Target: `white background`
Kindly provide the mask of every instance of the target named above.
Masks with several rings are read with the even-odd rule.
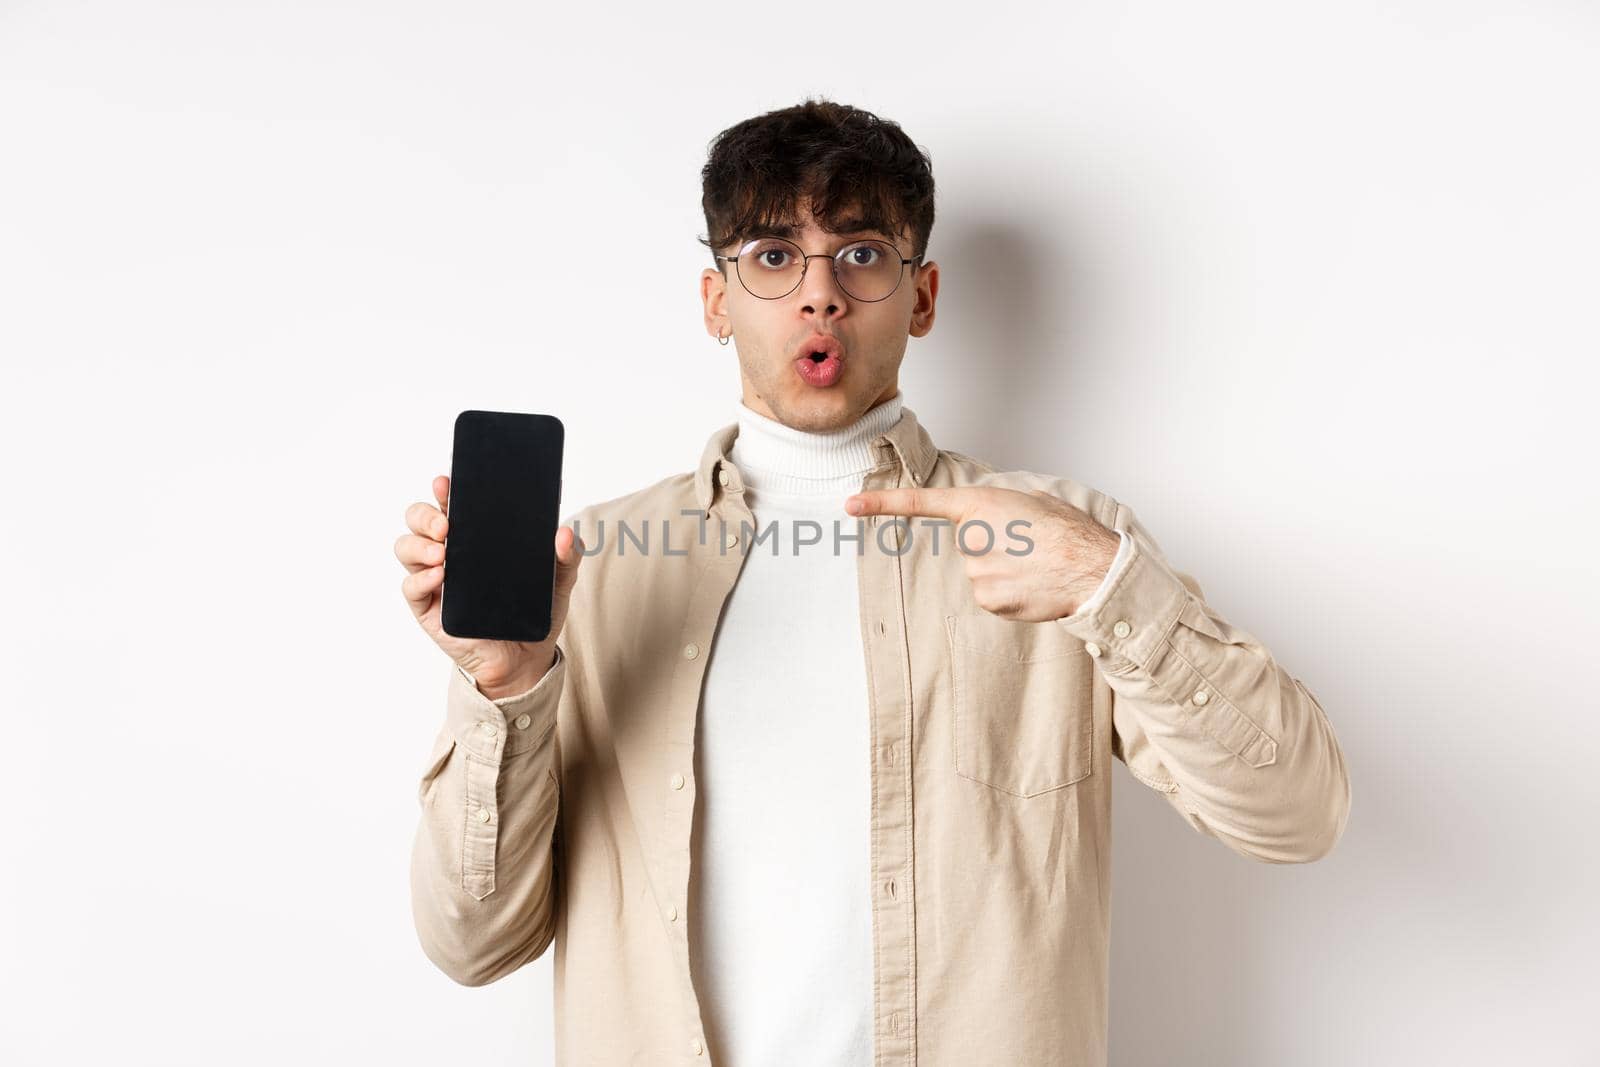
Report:
[[[1115,1065],[1595,1064],[1597,797],[1595,396],[1600,28],[1592,5],[1573,3],[1118,3],[1063,10],[792,5],[563,12],[510,3],[0,3],[0,452],[3,463],[3,907],[0,911],[0,1059],[16,1064],[550,1063],[551,957],[485,989],[458,988],[424,959],[411,928],[407,874],[419,776],[442,713],[448,667],[405,610],[392,548],[404,511],[448,465],[451,419],[466,406],[556,412],[569,428],[563,514],[692,467],[709,433],[734,418],[736,364],[701,328],[699,166],[716,131],[816,92],[895,118],[931,154],[940,195],[930,250],[944,282],[935,332],[910,342],[901,387],[938,443],[1005,465],[1068,475],[1128,501],[1225,618],[1259,636],[1328,709],[1352,769],[1353,815],[1335,853],[1305,867],[1256,864],[1193,832],[1118,765],[1111,1041]],[[624,286],[603,265],[618,251],[632,267]]]

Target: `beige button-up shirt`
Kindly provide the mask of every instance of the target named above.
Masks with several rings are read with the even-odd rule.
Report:
[[[935,444],[909,408],[897,423],[872,443],[879,459],[862,488],[983,485],[1048,491],[1131,538],[1130,555],[1098,605],[1054,622],[1017,623],[977,607],[950,524],[919,518],[841,516],[845,550],[858,554],[860,618],[869,687],[871,827],[875,1065],[1098,1065],[1106,1062],[1112,755],[1193,827],[1244,856],[1277,864],[1321,858],[1341,836],[1351,803],[1348,776],[1336,734],[1315,697],[1255,638],[1208,607],[1194,578],[1174,568],[1127,505],[1067,478],[994,468]],[[490,701],[462,671],[451,669],[443,726],[422,779],[411,879],[416,930],[427,958],[458,983],[485,985],[553,949],[556,1061],[580,1066],[712,1063],[689,960],[687,933],[697,714],[706,664],[727,595],[758,530],[729,454],[737,422],[713,433],[696,468],[570,517],[588,546],[552,668],[527,694]],[[775,656],[787,646],[783,618],[772,619]]]

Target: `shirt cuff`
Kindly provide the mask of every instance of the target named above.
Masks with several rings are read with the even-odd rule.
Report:
[[[1058,620],[1067,631],[1084,642],[1091,657],[1119,657],[1141,667],[1147,663],[1175,623],[1193,594],[1159,552],[1119,527],[1122,540],[1117,557],[1097,592],[1073,613]],[[1127,510],[1118,508],[1119,520]]]
[[[498,766],[503,756],[510,756],[535,747],[555,721],[565,672],[566,657],[558,643],[552,665],[534,686],[524,692],[506,697],[491,699],[478,688],[474,677],[458,665],[452,670],[447,699],[447,726],[457,743],[482,759]]]

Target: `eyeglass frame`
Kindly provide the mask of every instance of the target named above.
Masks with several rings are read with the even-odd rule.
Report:
[[[743,243],[747,245],[763,240],[773,240],[782,241],[799,250],[802,261],[802,269],[800,277],[791,289],[777,296],[765,297],[755,293],[744,282],[738,271],[738,261],[744,254],[742,247],[740,255],[728,256],[712,253],[715,260],[735,263],[735,275],[745,290],[757,299],[770,300],[784,299],[799,289],[809,268],[809,260],[813,258],[827,258],[834,263],[834,281],[850,298],[863,302],[880,302],[887,299],[897,291],[905,276],[904,266],[926,259],[926,252],[908,258],[900,257],[900,268],[895,286],[885,296],[869,300],[850,293],[839,280],[837,269],[837,256],[858,244],[869,242],[886,245],[898,254],[898,248],[890,242],[877,238],[864,238],[849,242],[833,254],[819,253],[806,254],[797,243],[774,235],[755,236]]]

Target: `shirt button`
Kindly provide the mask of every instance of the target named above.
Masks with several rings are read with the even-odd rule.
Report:
[[[527,714],[520,714],[515,721],[515,726],[519,729],[524,730],[528,728],[531,723],[531,717]]]
[[[1102,648],[1096,643],[1091,641],[1085,643],[1085,649],[1090,656],[1097,658],[1102,655]]]
[[[729,534],[725,541],[725,546],[730,549],[735,548],[740,544],[740,538],[738,534]]]
[[[704,1047],[702,1041],[698,1038],[694,1038],[691,1043],[691,1047],[695,1055],[702,1055],[704,1051]]]
[[[675,905],[669,907],[669,914],[668,912],[669,921],[676,921],[678,918],[678,910]]]
[[[682,789],[685,784],[684,776],[680,773],[675,773],[671,776],[670,783],[672,788],[676,790]]]
[[[1118,620],[1113,627],[1113,632],[1118,638],[1127,638],[1131,632],[1131,625],[1125,620]]]
[[[1203,688],[1195,692],[1192,698],[1193,702],[1197,705],[1203,705],[1207,703],[1209,699],[1209,695]]]
[[[476,814],[476,818],[481,822],[486,823],[490,820],[491,816],[490,812],[484,807],[478,807]]]
[[[727,470],[719,468],[718,473],[718,480],[721,485],[726,486],[729,484],[730,476]]]
[[[687,659],[692,659],[696,658],[699,652],[698,646],[694,643],[688,643],[683,650],[683,656]]]

